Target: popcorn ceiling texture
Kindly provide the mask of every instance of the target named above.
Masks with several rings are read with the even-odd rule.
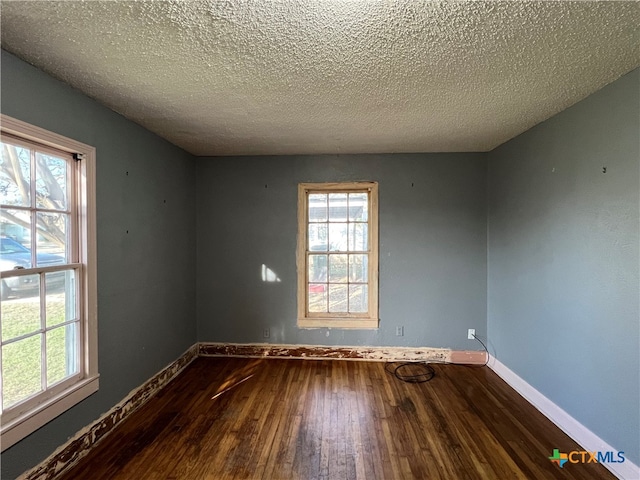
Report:
[[[2,1],[2,48],[77,88],[116,111],[196,155],[356,153],[466,151],[488,151],[569,106],[640,65],[640,2],[490,1],[448,2],[352,0],[245,1]]]

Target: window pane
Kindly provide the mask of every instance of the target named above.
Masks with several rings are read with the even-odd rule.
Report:
[[[334,193],[328,195],[329,199],[329,222],[343,222],[347,220],[347,193]]]
[[[329,255],[329,282],[336,283],[347,283],[347,255]]]
[[[2,142],[2,150],[0,158],[0,203],[9,205],[30,206],[30,175],[31,169],[29,149]]]
[[[12,270],[16,267],[31,268],[31,216],[29,212],[7,209],[2,209],[0,215],[0,225],[2,238],[0,238],[0,267],[2,271]]]
[[[78,323],[72,323],[46,332],[47,370],[47,387],[79,372],[79,368],[78,355],[79,351],[78,332]]]
[[[76,308],[75,271],[71,270],[51,272],[45,274],[46,290],[46,326],[49,327],[62,323],[76,319]]]
[[[329,223],[329,251],[347,251],[347,223]]]
[[[36,207],[40,208],[60,210],[67,210],[68,206],[67,195],[67,187],[68,179],[67,162],[65,159],[47,155],[42,153],[36,153]]]
[[[327,282],[327,255],[309,255],[309,275],[308,282]]]
[[[309,224],[309,234],[308,242],[310,251],[327,251],[328,247],[327,229],[327,223],[322,223],[320,224]]]
[[[4,341],[37,331],[41,328],[40,314],[39,285],[39,275],[27,275],[7,278],[2,279],[2,293],[3,297],[0,312],[2,322],[2,340]]]
[[[349,242],[348,246],[350,251],[368,251],[368,224],[364,223],[351,223],[348,225],[349,231]]]
[[[344,284],[329,284],[329,312],[347,312],[347,299],[348,285]]]
[[[318,313],[327,312],[327,284],[309,284],[308,292],[309,312],[313,312]]]
[[[2,310],[0,314],[2,317],[2,342],[31,333],[40,329],[40,287],[39,275],[24,275],[20,277],[11,277],[2,279]]]
[[[37,252],[37,266],[46,266],[62,264],[66,263],[68,258],[68,249],[67,226],[69,219],[69,214],[47,213],[38,213],[37,216],[38,247]]]
[[[367,193],[361,192],[363,193],[355,193],[349,194],[349,221],[367,221],[368,213],[368,197]]]
[[[327,194],[309,194],[309,210],[308,214],[309,222],[327,222]]]
[[[358,254],[354,255],[349,255],[349,282],[367,282],[368,276],[368,255],[364,254]]]
[[[2,347],[2,366],[3,408],[6,408],[27,398],[41,391],[41,333]]]
[[[349,311],[353,313],[364,313],[368,311],[368,297],[367,293],[368,287],[365,285],[349,285]]]

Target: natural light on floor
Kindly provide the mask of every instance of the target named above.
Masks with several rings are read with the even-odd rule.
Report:
[[[261,359],[256,359],[240,370],[232,373],[228,379],[219,386],[216,392],[210,400],[214,400],[229,391],[253,377],[257,368],[264,361]]]

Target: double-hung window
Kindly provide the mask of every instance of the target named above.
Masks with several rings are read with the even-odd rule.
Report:
[[[96,304],[94,174],[95,152],[94,148],[3,115],[1,119],[0,168],[0,332],[0,379],[2,450],[6,449],[98,389]]]
[[[299,185],[298,196],[298,247],[297,254],[298,276],[298,326],[303,327],[378,328],[378,185],[374,182],[354,182],[350,183],[304,183]]]

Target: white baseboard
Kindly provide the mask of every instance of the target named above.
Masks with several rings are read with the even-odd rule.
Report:
[[[509,385],[564,432],[587,451],[601,451],[605,452],[618,450],[607,443],[542,394],[494,357],[490,356],[488,366]],[[620,479],[627,480],[640,480],[640,467],[626,459],[623,463],[602,463],[605,467]]]

